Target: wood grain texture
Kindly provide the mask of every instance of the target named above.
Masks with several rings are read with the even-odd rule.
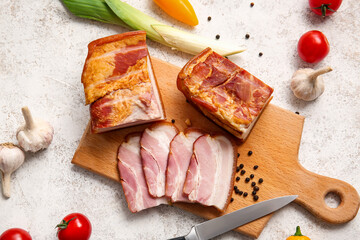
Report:
[[[260,189],[257,194],[259,198],[258,202],[285,195],[299,195],[295,202],[303,206],[316,216],[330,223],[346,223],[355,217],[359,208],[360,200],[358,193],[352,186],[342,181],[315,174],[303,168],[298,161],[298,155],[304,121],[303,117],[273,105],[269,104],[262,114],[245,143],[238,142],[238,151],[241,155],[238,159],[238,164],[244,164],[245,175],[236,172],[235,177],[240,175],[240,181],[233,180],[240,190],[250,194],[246,197],[233,193],[234,200],[229,206],[225,214],[254,203],[251,184],[253,180]],[[127,128],[100,134],[91,134],[89,124],[86,129],[72,160],[72,163],[116,181],[120,181],[117,165],[116,156],[118,147],[128,133],[144,130],[149,124]],[[178,128],[182,130],[186,128],[185,120],[189,119],[194,127],[198,127],[210,132],[220,132],[227,133],[192,107],[185,99],[181,92],[176,89],[176,78],[180,68],[157,59],[152,58],[154,68],[158,82],[168,121],[174,119]],[[205,207],[195,204],[176,203],[176,206],[208,219],[224,214],[211,207]],[[246,235],[257,238],[270,218],[271,214],[240,227],[236,230]],[[324,198],[328,192],[334,192],[340,196],[341,202],[337,208],[329,208],[325,203]],[[249,176],[254,173],[254,177],[248,184],[244,179]],[[258,183],[259,178],[263,178],[263,183]],[[256,170],[252,169],[256,165],[260,166]],[[254,154],[248,156],[250,149]]]

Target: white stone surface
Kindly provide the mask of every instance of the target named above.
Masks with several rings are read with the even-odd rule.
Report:
[[[0,105],[0,142],[16,142],[15,131],[23,121],[20,110],[23,105],[29,106],[34,115],[50,121],[55,129],[54,141],[49,149],[36,154],[27,154],[26,163],[12,175],[12,196],[9,200],[0,196],[0,233],[11,227],[19,227],[29,230],[35,240],[56,239],[55,225],[67,214],[73,212],[82,212],[90,218],[93,228],[92,239],[164,239],[185,234],[193,224],[201,223],[202,219],[174,207],[162,206],[135,214],[129,213],[120,184],[74,166],[70,162],[89,118],[88,107],[84,106],[84,96],[80,78],[87,51],[87,44],[94,39],[127,31],[120,27],[78,18],[66,10],[61,1],[45,0],[32,1],[24,0],[0,0],[0,79],[1,84]],[[255,6],[250,8],[250,1],[237,1],[191,0],[201,22],[194,30],[168,17],[150,0],[127,0],[130,4],[167,23],[212,38],[217,34],[221,34],[221,39],[247,46],[248,51],[229,58],[275,88],[273,103],[289,110],[298,112],[306,117],[300,153],[300,162],[307,169],[316,173],[344,180],[360,191],[360,49],[360,8],[357,0],[344,1],[339,11],[329,18],[323,19],[309,10],[307,1],[254,1]],[[331,225],[319,220],[298,205],[292,204],[275,213],[258,239],[284,239],[294,232],[296,225],[300,225],[304,233],[313,239],[328,239],[345,240],[360,239],[360,216],[347,224]],[[298,67],[318,67],[331,65],[335,70],[325,76],[326,91],[318,100],[308,103],[296,99],[289,88],[289,78]],[[330,54],[322,62],[315,66],[302,62],[297,55],[296,46],[299,38],[306,30],[319,29],[327,36],[331,46]],[[149,51],[154,56],[179,66],[184,65],[191,56],[175,51],[149,40]],[[238,233],[231,232],[215,239],[251,239]],[[245,33],[250,33],[250,39],[244,40]],[[260,51],[265,54],[261,57],[257,57]],[[211,22],[206,21],[208,16],[212,17]]]

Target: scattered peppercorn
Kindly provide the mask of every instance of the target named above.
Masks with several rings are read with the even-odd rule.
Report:
[[[252,195],[256,195],[256,191],[252,191]]]
[[[230,202],[233,202],[235,200],[232,198],[231,197]]]
[[[251,174],[250,177],[252,180],[254,178],[254,174]]]
[[[246,39],[249,39],[250,37],[249,33],[248,35],[247,33],[245,36]]]
[[[237,167],[236,170],[236,172],[239,172],[240,171],[240,167]]]
[[[250,7],[253,7],[254,5],[253,1],[252,3],[251,1]]]
[[[254,201],[256,201],[260,198],[256,195],[253,196]]]
[[[175,123],[175,120],[173,119],[170,121],[173,123]]]
[[[240,155],[240,153],[237,153],[237,157],[241,156]]]
[[[252,151],[248,151],[248,156],[250,156],[254,153]]]
[[[254,186],[254,188],[252,188],[256,191],[259,191],[259,187],[258,186]]]
[[[211,16],[208,16],[207,20],[210,21],[211,21],[212,17],[211,19]]]
[[[244,166],[244,164],[241,164],[239,166],[241,170]]]
[[[261,177],[258,182],[261,183],[263,183],[263,179]]]
[[[299,112],[296,111],[295,114],[299,115]]]
[[[248,193],[246,192],[242,195],[245,197],[249,196],[248,195]]]
[[[237,183],[240,179],[240,177],[236,177],[236,178]]]
[[[243,175],[247,172],[245,170],[241,170],[241,175]]]
[[[229,59],[227,58],[229,57],[225,56],[226,59]]]
[[[240,197],[243,193],[243,191],[239,191],[239,192]]]
[[[255,171],[258,167],[258,165],[255,165],[253,168]]]
[[[238,187],[236,186],[234,186],[234,190],[238,189]]]
[[[235,189],[235,193],[238,194],[239,194],[240,190],[239,192],[239,189]]]
[[[216,39],[220,39],[220,35],[218,33],[216,36]]]
[[[259,56],[260,58],[263,54],[261,51],[259,54]]]
[[[251,179],[247,177],[245,180],[245,181],[247,184],[250,180]]]
[[[252,182],[251,185],[253,187],[257,184],[254,182]]]

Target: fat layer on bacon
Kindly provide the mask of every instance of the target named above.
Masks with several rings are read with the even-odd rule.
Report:
[[[163,122],[165,123],[156,123],[144,130],[140,141],[141,147],[141,151],[142,163],[149,192],[153,197],[161,197],[165,195],[165,191],[166,171],[167,165],[170,146],[170,143],[175,136],[179,132],[174,124]]]
[[[207,116],[240,139],[245,140],[255,123],[261,113],[270,100],[273,89],[254,76],[227,59],[214,52],[209,47],[188,62],[180,72],[178,76],[177,84],[178,88],[186,97],[190,101]]]
[[[168,158],[168,164],[166,172],[166,196],[170,198],[172,202],[190,202],[187,196],[183,193],[183,189],[185,181],[187,169],[188,169],[191,157],[193,153],[193,144],[197,138],[198,138],[205,133],[200,130],[192,128],[188,128],[183,132],[178,133],[170,143],[170,150]]]
[[[89,51],[83,70],[82,79],[86,100],[86,104],[90,104],[90,111],[92,126],[92,132],[98,133],[124,127],[140,124],[165,118],[161,101],[146,44],[146,33],[142,31],[120,34],[107,37],[93,41],[88,45]]]
[[[140,143],[141,133],[136,133],[127,136],[125,141],[121,144],[118,150],[118,166],[120,174],[121,182],[128,205],[131,212],[138,212],[144,209],[153,207],[162,204],[166,204],[166,198],[155,198],[150,195],[148,191],[147,185],[145,179],[140,153]]]
[[[208,206],[213,206],[223,211],[226,209],[230,199],[233,186],[233,180],[236,164],[235,151],[232,143],[229,139],[222,135],[217,135],[213,137],[207,134],[198,138],[193,145],[193,154],[191,158],[183,190],[190,201],[199,203]]]

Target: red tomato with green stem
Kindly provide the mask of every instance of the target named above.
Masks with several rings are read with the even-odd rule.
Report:
[[[91,224],[89,220],[85,215],[78,213],[74,213],[67,215],[61,222],[61,223],[57,225],[58,231],[57,235],[59,240],[88,240],[90,237],[92,230]]]
[[[329,52],[330,48],[328,41],[326,37],[322,32],[315,30],[307,32],[300,37],[297,48],[298,48],[298,53],[301,58],[305,61],[309,63],[317,63],[319,62],[325,58]]]
[[[331,15],[338,10],[342,2],[342,0],[309,0],[309,5],[312,11],[318,15],[320,15],[324,17],[327,16]]]
[[[5,232],[1,234],[0,239],[1,240],[32,240],[32,239],[29,233],[26,231],[22,229],[18,228],[12,228],[5,231]]]

